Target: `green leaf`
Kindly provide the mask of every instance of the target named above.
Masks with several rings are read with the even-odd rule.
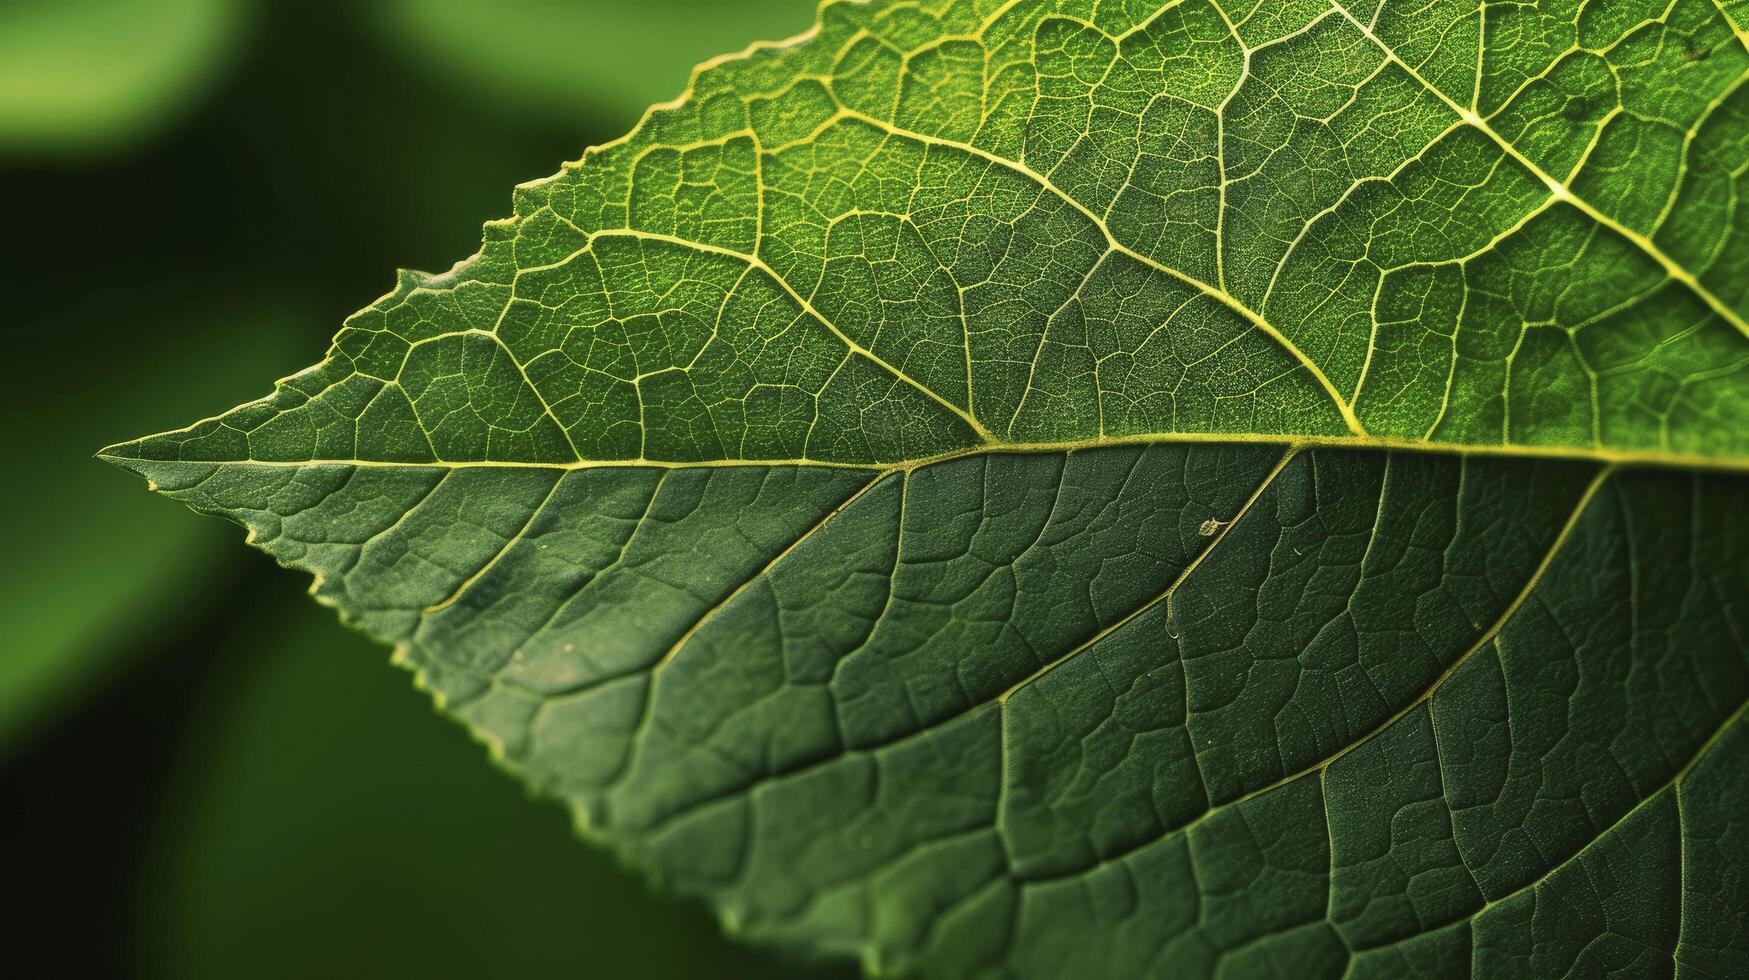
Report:
[[[74,154],[110,149],[148,135],[194,101],[202,85],[220,69],[246,19],[245,5],[237,0],[81,0],[75,4],[53,0],[11,0],[0,7],[0,152]]]
[[[316,577],[315,595],[378,638],[516,774],[571,807],[583,829],[677,889],[707,895],[743,935],[862,957],[874,970],[944,975],[1594,975],[1680,967],[1701,976],[1749,970],[1749,782],[1749,247],[1742,161],[1749,143],[1749,41],[1740,2],[1484,4],[959,2],[828,4],[812,37],[713,63],[626,138],[517,193],[515,218],[488,225],[482,253],[441,277],[406,273],[395,291],[346,323],[325,361],[222,417],[104,451],[172,497],[247,525],[255,545]]]

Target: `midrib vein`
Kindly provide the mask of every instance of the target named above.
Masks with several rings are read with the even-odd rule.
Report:
[[[1296,449],[1374,450],[1436,455],[1560,460],[1603,463],[1626,467],[1651,467],[1749,474],[1749,456],[1733,455],[1716,456],[1666,451],[1552,446],[1445,443],[1375,436],[1179,432],[1141,434],[1048,442],[988,442],[907,460],[865,463],[803,458],[768,458],[681,460],[637,458],[570,461],[532,461],[450,460],[407,461],[353,458],[318,458],[303,460],[152,460],[107,450],[98,457],[117,464],[278,467],[342,466],[411,469],[521,469],[578,470],[602,468],[653,468],[796,467],[846,469],[882,473],[906,471],[966,457],[993,454],[1031,454],[1076,452],[1103,448],[1165,444],[1264,444]]]
[[[798,466],[895,472],[980,453],[1064,452],[1102,447],[1164,443],[1270,443],[1298,449],[1331,448],[1370,449],[1469,456],[1582,460],[1622,466],[1647,466],[1749,473],[1749,455],[1716,456],[1652,449],[1447,443],[1373,435],[1363,427],[1353,409],[1354,399],[1343,397],[1315,362],[1255,310],[1224,289],[1150,257],[1122,243],[1099,216],[1036,169],[963,142],[921,133],[840,104],[834,118],[856,120],[898,138],[961,152],[1022,176],[1085,217],[1105,239],[1109,249],[1174,279],[1221,303],[1281,345],[1317,382],[1340,411],[1351,435],[1307,436],[1285,433],[1156,433],[1051,442],[1009,442],[992,435],[971,410],[948,399],[848,336],[758,255],[657,232],[626,228],[587,231],[564,219],[590,240],[618,237],[659,242],[737,260],[760,272],[848,348],[956,415],[980,439],[977,444],[910,460],[866,463],[800,458],[677,460],[643,458],[548,461],[407,461],[336,458],[300,460],[150,460],[127,456],[119,446],[100,452],[98,457],[115,462],[172,463],[298,467],[332,465],[368,467],[586,469],[616,467],[661,467],[674,468]],[[1474,111],[1461,105],[1431,83],[1338,0],[1331,0],[1331,10],[1354,26],[1386,57],[1466,124],[1475,127],[1548,188],[1553,200],[1568,203],[1634,245],[1735,328],[1749,337],[1749,323],[1647,237],[1629,228],[1577,195],[1514,146]],[[706,65],[724,62],[765,47],[782,47],[808,39],[812,32],[775,45],[755,45],[747,51],[714,59]],[[1749,48],[1749,35],[1720,8],[1729,29]],[[1010,0],[991,20],[1017,4]],[[683,103],[687,93],[667,105]]]

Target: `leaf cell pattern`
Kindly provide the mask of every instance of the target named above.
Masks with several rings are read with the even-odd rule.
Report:
[[[987,444],[1054,444],[1170,433],[1305,436],[1708,457],[1749,457],[1749,208],[1740,205],[1749,162],[1749,41],[1743,12],[1720,0],[1507,3],[1149,2],[970,2],[829,4],[814,37],[701,69],[686,99],[651,113],[633,135],[518,193],[515,218],[488,227],[482,254],[441,278],[406,274],[397,290],[348,322],[323,365],[283,383],[275,397],[137,454],[190,459],[576,462],[580,460],[903,462]]]
[[[1749,218],[1738,200],[1749,170],[1749,6],[1742,1],[893,0],[826,4],[811,35],[702,67],[686,95],[551,179],[518,189],[515,218],[489,225],[481,253],[443,276],[412,275],[344,326],[324,362],[223,416],[104,451],[171,497],[246,525],[255,546],[316,577],[315,596],[385,642],[509,770],[574,809],[580,827],[676,888],[705,895],[746,936],[861,957],[874,971],[945,976],[1722,976],[1749,973],[1749,481]]]
[[[457,467],[132,463],[173,498],[247,523],[257,546],[318,577],[317,595],[396,647],[440,701],[539,791],[570,801],[582,826],[679,888],[709,894],[748,935],[861,953],[880,969],[962,975],[1252,975],[1367,975],[1426,960],[1443,975],[1587,975],[1692,966],[1695,975],[1729,975],[1747,966],[1741,773],[1749,748],[1749,541],[1742,479],[1550,461],[1270,446],[1165,444],[1052,453],[981,453],[892,473],[821,467]]]

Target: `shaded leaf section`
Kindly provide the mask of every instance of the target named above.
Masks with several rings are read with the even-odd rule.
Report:
[[[260,547],[318,576],[317,595],[381,638],[511,769],[572,807],[582,825],[677,887],[709,895],[743,933],[859,954],[886,969],[984,973],[1383,975],[1424,966],[1500,974],[1633,971],[1669,961],[1728,967],[1749,955],[1742,926],[1742,708],[1749,695],[1749,530],[1740,478],[1603,468],[1595,464],[1244,445],[1156,444],[1056,453],[982,453],[891,473],[812,467],[439,468],[130,463],[173,497],[248,525]]]

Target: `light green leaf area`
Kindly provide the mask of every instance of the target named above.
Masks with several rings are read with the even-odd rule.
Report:
[[[674,887],[709,897],[739,934],[862,958],[874,971],[952,976],[1732,975],[1749,970],[1749,478],[1749,212],[1738,206],[1749,171],[1749,10],[1739,0],[1595,3],[946,2],[830,3],[812,37],[714,63],[627,138],[518,193],[515,218],[489,225],[481,254],[441,277],[416,275],[346,324],[325,361],[225,416],[104,451],[172,497],[247,525],[256,546],[316,576],[315,595],[378,638],[516,774],[572,808],[582,829]]]
[[[146,135],[187,106],[224,61],[247,18],[247,5],[239,0],[9,0],[0,6],[0,152],[67,154],[106,149]]]

